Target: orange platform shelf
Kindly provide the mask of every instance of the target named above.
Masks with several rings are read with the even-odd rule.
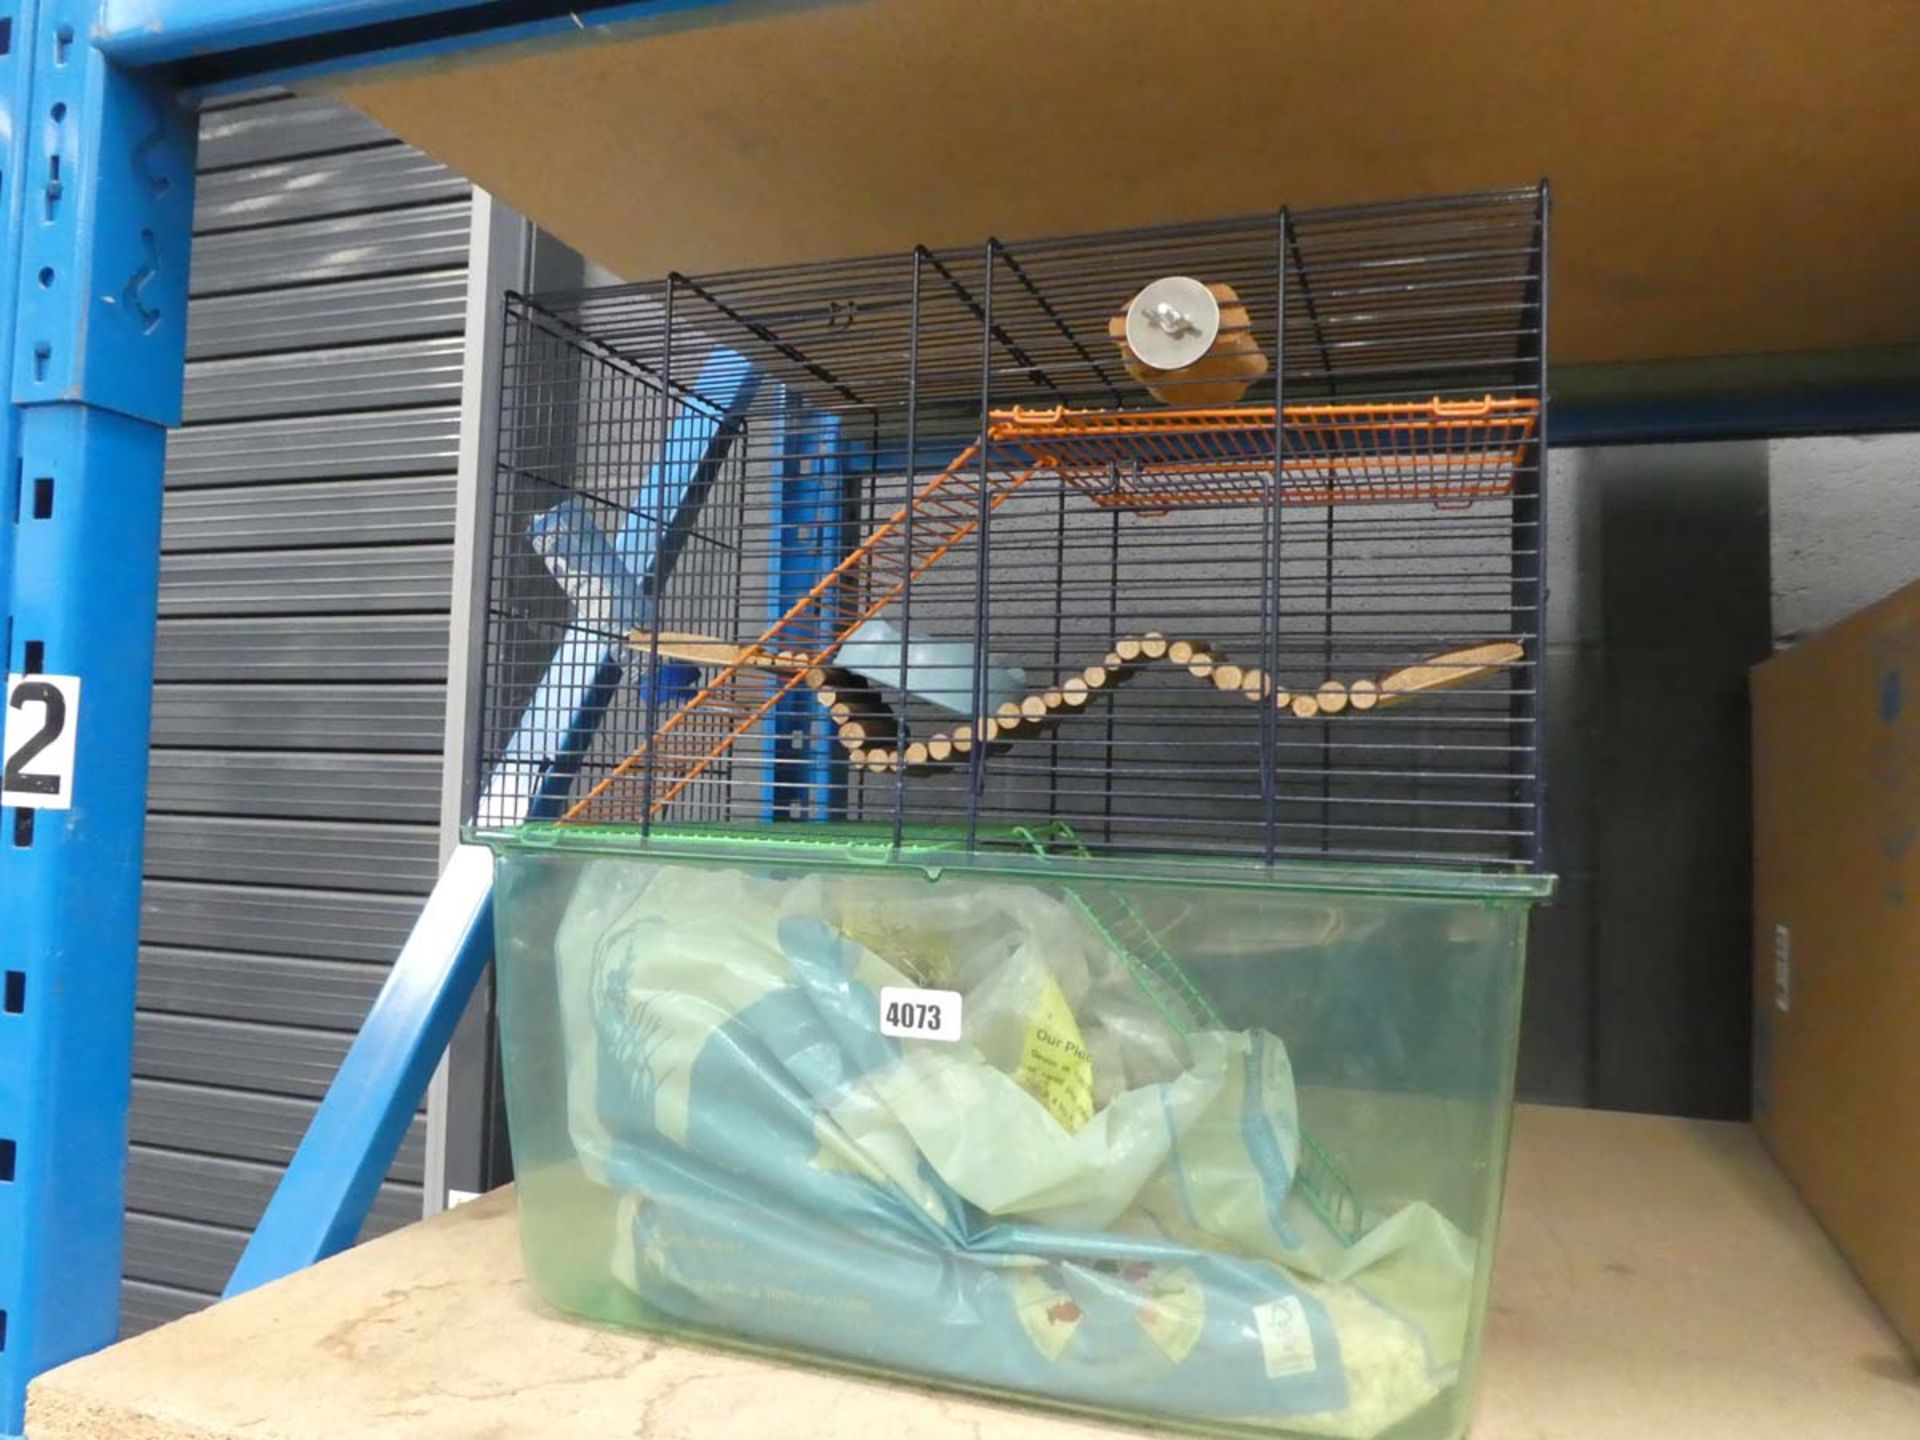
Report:
[[[1540,405],[1536,398],[1489,398],[1382,404],[1286,406],[1281,426],[1274,406],[1136,411],[1017,408],[991,412],[988,436],[996,462],[1051,472],[1102,507],[1144,512],[1271,503],[1278,429],[1280,503],[1317,506],[1372,502],[1430,502],[1447,506],[1511,494],[1538,427]]]

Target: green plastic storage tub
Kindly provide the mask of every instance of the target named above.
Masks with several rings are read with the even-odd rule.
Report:
[[[1096,862],[1058,834],[1007,836],[1003,852],[968,854],[934,840],[910,847],[659,835],[644,849],[579,832],[530,830],[496,845],[500,1026],[526,1264],[537,1291],[557,1308],[589,1319],[1155,1424],[1242,1436],[1459,1437],[1469,1416],[1508,1140],[1527,910],[1550,881],[1442,872]]]

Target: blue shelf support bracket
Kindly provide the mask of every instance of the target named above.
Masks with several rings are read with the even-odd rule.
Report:
[[[573,618],[478,804],[487,818],[555,819],[562,811],[586,752],[606,713],[615,703],[630,660],[641,662],[636,687],[670,704],[691,696],[694,677],[681,668],[664,664],[658,676],[645,673],[652,656],[634,656],[625,642],[631,629],[652,623],[656,602],[693,533],[727,456],[744,435],[745,418],[760,384],[760,372],[731,350],[716,348],[703,366],[697,392],[683,403],[669,429],[660,458],[649,466],[634,505],[609,539],[590,505],[578,500],[563,501],[529,523],[527,538],[573,606]]]
[[[460,845],[448,862],[226,1287],[226,1296],[242,1293],[343,1250],[354,1242],[454,1029],[492,955],[491,854],[481,846]]]
[[[647,472],[640,501],[607,536],[589,505],[566,500],[529,522],[526,539],[572,602],[574,615],[479,802],[489,820],[552,818],[562,812],[578,770],[634,659],[625,636],[653,615],[656,596],[678,561],[726,457],[740,439],[760,374],[734,352],[716,349],[703,370],[699,396],[681,406],[662,456]],[[491,856],[480,846],[461,845],[445,868],[225,1288],[231,1297],[306,1267],[353,1244],[424,1094],[428,1081],[493,953]],[[660,675],[639,674],[637,686],[687,684],[665,665]]]
[[[164,77],[124,72],[93,47],[94,0],[0,2],[6,40],[0,68],[6,151],[0,178],[0,332],[9,338],[10,391],[0,465],[0,585],[7,672],[22,679],[6,705],[73,743],[64,779],[0,787],[0,1375],[0,1436],[23,1432],[26,1383],[37,1373],[113,1341],[118,1323],[137,946],[165,434],[180,418],[196,126]],[[57,707],[42,697],[56,681],[78,688]]]

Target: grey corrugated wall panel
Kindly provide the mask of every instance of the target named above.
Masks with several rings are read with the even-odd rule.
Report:
[[[283,887],[260,887],[149,880],[142,896],[141,942],[179,947],[246,950],[310,957],[389,963],[405,939],[420,906],[416,896],[376,895]]]
[[[172,1082],[136,1076],[130,1114],[130,1136],[133,1143],[255,1160],[282,1166],[290,1160],[313,1117],[318,1102],[296,1097]],[[424,1117],[415,1117],[402,1143],[391,1178],[413,1184],[421,1184],[424,1137]]]
[[[469,204],[464,200],[392,211],[380,211],[197,237],[191,264],[191,289],[195,299],[258,289],[463,266],[469,241]]]
[[[286,680],[328,680],[405,681],[444,677],[448,638],[446,616],[292,617],[277,619],[232,618],[163,620],[160,624],[155,677],[161,681]]]
[[[451,586],[453,547],[448,544],[387,549],[378,547],[180,555],[165,556],[161,565],[159,611],[163,618],[202,616],[345,615],[430,610],[444,603]]]
[[[123,1281],[121,1322],[123,1338],[178,1318],[216,1302],[219,1297],[203,1292],[127,1279]]]
[[[444,475],[248,486],[231,489],[183,490],[168,496],[162,543],[169,554],[271,547],[295,539],[304,544],[332,546],[383,545],[410,542],[448,543],[453,539],[454,500]]]
[[[131,1150],[127,1180],[128,1205],[131,1210],[250,1230],[263,1210],[281,1173],[278,1166],[141,1146]],[[418,1217],[421,1201],[418,1187],[389,1183],[381,1187],[374,1206],[374,1216],[390,1227]]]
[[[188,360],[356,344],[370,341],[458,334],[464,319],[466,273],[460,269],[422,274],[379,277],[280,290],[207,297],[195,301]]]
[[[435,827],[228,817],[153,814],[146,822],[145,871],[149,877],[260,885],[315,885],[329,888],[426,895],[438,873],[438,833]]]
[[[126,1278],[133,1282],[200,1295],[209,1275],[222,1279],[232,1271],[245,1245],[250,1226],[157,1215],[130,1208],[127,1219],[123,1264]],[[393,1216],[405,1191],[397,1191],[387,1197],[384,1207],[369,1217],[369,1231],[377,1234],[399,1222]],[[420,1201],[417,1190],[410,1194],[416,1217]],[[223,1175],[208,1175],[209,1184],[219,1183]]]
[[[435,685],[221,684],[161,684],[155,690],[153,721],[155,745],[244,749],[414,752],[438,754],[442,741],[444,690]],[[363,763],[359,758],[330,763],[337,769],[356,769]]]
[[[459,403],[463,369],[463,340],[458,336],[230,359],[195,361],[186,368],[184,412],[187,423],[276,418],[292,414],[318,415],[375,408]]]
[[[136,1040],[125,1330],[140,1329],[216,1295],[405,939],[437,867],[469,206],[465,182],[328,101],[259,94],[204,115],[185,423],[169,444]],[[368,1226],[377,1233],[419,1213],[423,1121],[416,1117]]]
[[[325,98],[298,97],[221,108],[204,114],[200,126],[198,162],[202,177],[213,171],[390,143],[391,136],[372,120]]]
[[[352,1038],[338,1033],[197,1017],[151,1015],[139,1026],[136,1041],[137,1072],[145,1078],[320,1100]]]
[[[169,489],[213,485],[224,486],[331,478],[428,474],[450,475],[457,461],[460,418],[457,404],[417,410],[305,417],[199,426],[172,434],[168,442],[166,482]]]
[[[375,821],[438,822],[442,767],[440,755],[328,754],[167,749],[154,751],[150,765],[149,808],[158,812],[325,818],[347,814]]]
[[[205,1016],[350,1032],[357,1031],[385,976],[385,968],[364,963],[158,946],[141,947],[138,1001],[142,1011]]]
[[[232,1227],[221,1227],[134,1212],[128,1215],[123,1263],[126,1277],[150,1283],[189,1287],[204,1284],[208,1277],[230,1274],[245,1244],[247,1234]]]
[[[164,1324],[204,1307],[218,1297],[210,1292],[185,1291],[175,1287],[161,1286],[130,1280],[123,1283],[121,1317],[123,1333],[132,1334]]]
[[[396,145],[313,159],[248,166],[203,177],[196,190],[196,232],[208,233],[459,198],[470,192],[466,180],[410,148]]]

